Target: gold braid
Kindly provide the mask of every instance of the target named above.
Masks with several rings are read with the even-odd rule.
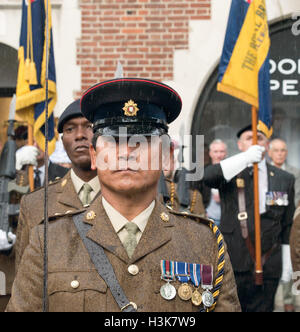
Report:
[[[175,190],[175,184],[172,180],[171,182],[171,189],[170,198],[171,206],[172,210],[174,208],[174,204]]]
[[[190,212],[193,213],[195,207],[197,195],[197,193],[196,188],[193,192],[192,199],[191,203]]]

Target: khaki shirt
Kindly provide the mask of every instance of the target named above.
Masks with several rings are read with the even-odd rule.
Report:
[[[76,192],[81,202],[83,202],[83,187],[85,183],[85,182],[76,175],[73,169],[71,169],[70,173],[73,184]],[[91,201],[93,201],[97,194],[100,192],[101,188],[98,176],[95,176],[95,177],[87,183],[91,186],[92,190],[90,194]]]
[[[125,224],[130,221],[122,215],[111,205],[107,202],[102,195],[102,201],[103,207],[112,224],[112,225],[120,240],[123,245],[124,241],[128,233],[125,228]],[[139,242],[145,229],[149,218],[153,211],[155,204],[154,200],[149,206],[131,221],[137,225],[139,229],[136,235],[137,244]]]

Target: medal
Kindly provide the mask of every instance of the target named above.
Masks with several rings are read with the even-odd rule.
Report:
[[[161,279],[167,282],[167,283],[160,288],[160,293],[162,297],[166,300],[171,300],[175,298],[176,296],[176,288],[172,285],[169,282],[174,281],[175,277],[174,276],[174,262],[172,261],[161,260],[161,270],[162,276],[161,274]]]
[[[199,264],[190,264],[191,276],[191,280],[195,286],[196,288],[192,295],[192,303],[196,306],[200,306],[202,302],[202,297],[199,291],[198,290],[200,284],[201,278],[201,265]]]
[[[192,297],[192,290],[190,286],[186,283],[181,284],[178,290],[178,294],[179,296],[182,300],[187,301],[191,299]]]
[[[166,300],[170,300],[174,299],[176,295],[176,291],[175,287],[168,282],[160,288],[160,293],[162,297]]]
[[[202,299],[203,305],[207,308],[211,307],[212,306],[214,302],[214,298],[211,292],[210,291],[213,287],[213,267],[210,265],[201,265],[201,275],[202,279],[201,286],[204,290],[202,294]]]
[[[289,205],[288,194],[284,194],[283,197],[284,202],[284,206],[288,206]]]
[[[198,290],[197,288],[193,293],[192,296],[192,303],[196,306],[200,306],[202,302],[202,297],[199,291]]]
[[[185,301],[187,301],[191,299],[192,295],[192,290],[188,283],[190,276],[188,269],[188,263],[182,262],[175,262],[175,274],[177,278],[181,283],[180,287],[178,289],[178,294],[181,299]]]
[[[209,291],[207,290],[202,293],[202,299],[204,306],[208,308],[212,306],[214,302],[214,299],[212,293]]]

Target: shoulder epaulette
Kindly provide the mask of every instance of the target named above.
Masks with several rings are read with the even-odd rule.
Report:
[[[191,213],[186,211],[182,212],[170,209],[169,212],[173,214],[178,216],[187,217],[197,222],[202,223],[208,226],[213,222],[213,220],[206,218],[201,215]]]
[[[56,184],[61,181],[61,178],[58,178],[53,181],[49,181],[48,186],[52,186]],[[44,186],[37,188],[27,194],[29,194],[34,193],[38,191],[44,190]]]
[[[86,211],[86,208],[78,210],[68,210],[65,212],[59,213],[59,212],[52,215],[48,217],[49,221],[55,220],[62,217],[68,216],[72,216],[78,214],[79,214]]]

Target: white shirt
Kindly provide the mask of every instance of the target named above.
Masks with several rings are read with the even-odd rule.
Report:
[[[266,212],[266,194],[268,191],[268,174],[266,162],[266,161],[265,157],[258,165],[259,173],[259,208],[260,214],[262,214]]]
[[[104,197],[102,197],[102,203],[105,211],[111,222],[113,227],[119,238],[122,244],[123,244],[126,237],[128,233],[124,226],[129,222],[126,218],[122,215],[110,204],[106,201]],[[155,206],[155,201],[151,201],[153,202],[143,211],[131,221],[135,223],[138,226],[139,230],[136,235],[137,244],[141,238],[142,234],[144,231]]]
[[[43,186],[45,178],[45,163],[44,165],[38,168],[36,167],[34,167],[35,171],[37,168],[39,171],[39,175],[41,182],[41,186]],[[48,163],[48,167],[49,167],[50,161],[49,159]]]

